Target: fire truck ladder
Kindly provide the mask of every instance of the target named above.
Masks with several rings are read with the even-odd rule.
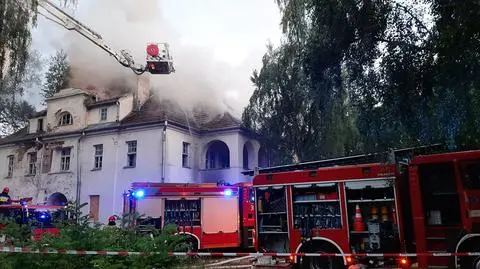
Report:
[[[137,65],[130,53],[125,50],[121,50],[118,52],[113,49],[103,40],[102,36],[79,21],[64,11],[49,0],[38,0],[38,6],[42,8],[45,13],[39,10],[39,14],[63,27],[68,30],[77,32],[105,51],[119,62],[123,66],[131,69],[135,74],[140,75],[147,71],[146,67],[141,65]],[[161,74],[168,74],[175,71],[173,67],[172,60],[168,51],[168,44],[163,42],[165,58],[161,59],[169,64],[167,71]]]

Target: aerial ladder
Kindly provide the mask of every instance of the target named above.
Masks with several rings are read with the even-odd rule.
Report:
[[[136,64],[131,54],[125,50],[121,50],[118,52],[110,47],[103,39],[102,36],[82,23],[53,3],[49,0],[38,0],[39,14],[52,21],[71,31],[75,31],[89,40],[112,56],[123,66],[131,69],[135,74],[140,75],[147,71],[153,74],[169,74],[175,71],[173,64],[173,60],[169,52],[169,47],[168,43],[153,43],[147,44],[146,51],[147,55],[146,60],[146,66]]]

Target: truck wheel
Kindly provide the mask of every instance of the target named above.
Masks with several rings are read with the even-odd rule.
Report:
[[[480,256],[472,256],[470,257],[460,257],[459,262],[460,268],[463,269],[480,269]],[[467,243],[463,249],[463,247],[459,249],[459,252],[480,252],[480,240],[476,239],[471,241]]]
[[[336,257],[303,257],[300,261],[300,268],[305,269],[336,269],[341,268],[343,267],[343,263],[340,258]],[[315,253],[326,253],[328,252],[320,251],[315,251]]]

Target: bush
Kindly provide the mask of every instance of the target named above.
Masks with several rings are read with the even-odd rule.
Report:
[[[98,255],[36,254],[0,254],[2,269],[15,269],[19,268],[30,269],[83,269],[88,268],[111,269],[120,269],[171,268],[184,262],[174,257],[167,256],[169,251],[186,251],[186,245],[184,236],[176,236],[172,234],[178,230],[173,226],[166,227],[162,230],[151,229],[150,233],[142,233],[131,225],[132,220],[139,216],[125,215],[120,220],[120,227],[113,227],[94,225],[89,221],[87,216],[80,216],[80,207],[74,206],[69,207],[71,219],[55,224],[62,229],[59,236],[45,235],[38,241],[31,241],[31,227],[32,223],[18,224],[13,220],[0,220],[5,226],[2,231],[14,246],[43,249],[47,248],[58,249],[85,250],[130,251],[136,252],[157,253],[153,255],[112,256]]]

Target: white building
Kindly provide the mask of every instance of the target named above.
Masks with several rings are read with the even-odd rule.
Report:
[[[3,186],[9,186],[12,198],[33,197],[35,202],[55,203],[55,200],[74,200],[90,203],[86,209],[96,221],[105,222],[110,214],[121,214],[123,207],[123,192],[128,190],[132,182],[179,182],[183,183],[224,181],[231,183],[249,181],[248,177],[241,175],[242,171],[258,166],[260,147],[259,142],[249,133],[240,127],[240,122],[227,113],[210,118],[207,114],[199,112],[189,113],[182,111],[178,105],[168,101],[159,101],[154,96],[150,96],[147,85],[142,77],[134,93],[108,99],[99,99],[89,91],[71,88],[62,90],[47,100],[47,109],[34,115],[31,119],[28,127],[12,135],[0,140],[0,176]]]

